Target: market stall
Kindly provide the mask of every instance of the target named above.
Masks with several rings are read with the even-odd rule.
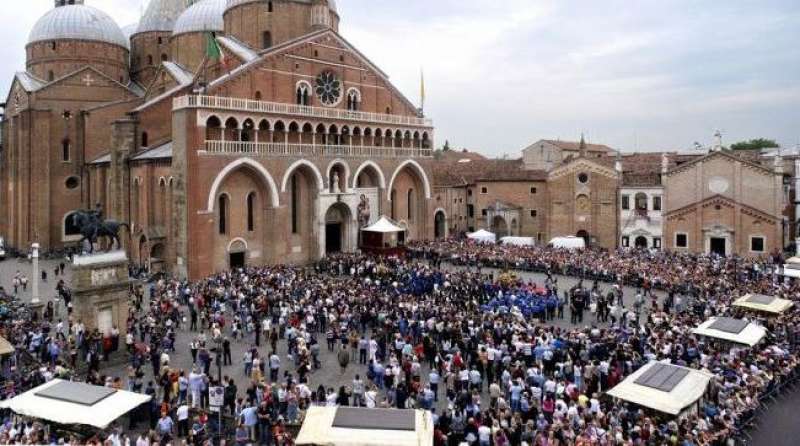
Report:
[[[331,407],[311,406],[308,410],[303,424],[295,442],[298,445],[341,446],[433,446],[433,434],[434,428],[431,413],[423,410],[372,409],[345,407]]]
[[[746,294],[746,295],[736,300],[733,304],[733,306],[742,308],[774,314],[781,314],[793,306],[793,302],[789,300],[778,298],[774,296],[769,296],[758,294]]]
[[[501,238],[501,244],[511,246],[535,246],[535,241],[533,237],[515,237],[510,236]]]
[[[9,409],[16,414],[55,423],[67,425],[85,425],[103,429],[119,418],[151,399],[152,396],[83,383],[54,379],[48,382],[8,400],[0,402],[0,408]]]
[[[697,370],[661,362],[652,361],[631,374],[622,382],[607,392],[609,396],[633,403],[666,414],[674,416],[683,416],[695,412],[712,378],[711,374]]]
[[[745,345],[752,347],[759,343],[766,335],[767,331],[765,328],[756,324],[745,320],[722,317],[712,317],[693,330],[695,334],[708,337]]]

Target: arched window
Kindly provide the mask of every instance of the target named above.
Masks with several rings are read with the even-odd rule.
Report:
[[[352,111],[358,111],[360,107],[359,107],[361,99],[360,94],[357,89],[352,89],[348,92],[347,101],[347,110]]]
[[[310,105],[310,88],[307,83],[301,83],[297,85],[296,94],[296,102],[298,105],[302,105],[306,106]]]
[[[297,176],[296,174],[291,177],[291,191],[292,209],[291,208],[292,216],[291,214],[292,222],[292,233],[295,234],[299,232],[299,205],[298,207],[299,192],[297,180]]]
[[[157,41],[160,46],[163,42],[163,38],[162,37],[158,37],[157,40]]]
[[[265,49],[270,48],[272,45],[272,39],[271,32],[267,31],[265,31],[262,35],[262,48]]]
[[[62,141],[62,161],[67,162],[69,162],[71,157],[71,152],[70,141],[69,139],[65,139],[63,140]]]
[[[168,61],[168,57],[167,54],[163,53],[162,52],[161,59],[162,63],[164,61]]]
[[[392,220],[396,219],[396,194],[396,190],[392,189],[390,196],[391,202],[391,212],[390,212]]]
[[[413,199],[414,191],[413,189],[409,189],[407,193],[407,216],[408,220],[413,220],[413,218],[414,212],[413,214],[414,204]]]
[[[273,12],[273,3],[274,2],[270,1],[268,3],[268,12]]]
[[[219,118],[215,116],[212,116],[207,119],[206,126],[206,140],[220,140],[222,135],[221,127],[221,123]]]
[[[251,192],[247,197],[247,229],[250,233],[255,230],[255,192]]]
[[[148,65],[153,65],[153,59],[152,55],[148,55],[147,57],[147,61]]]
[[[221,195],[219,198],[219,213],[218,220],[219,228],[219,233],[223,235],[227,234],[228,200],[227,195]]]
[[[77,236],[81,235],[81,231],[79,226],[76,223],[73,218],[76,214],[76,212],[72,212],[65,216],[64,223],[64,236],[67,237],[73,236]]]
[[[142,132],[141,137],[141,146],[144,147],[148,147],[149,140],[147,132]]]

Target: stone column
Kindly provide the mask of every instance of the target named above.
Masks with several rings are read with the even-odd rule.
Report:
[[[39,283],[40,278],[39,267],[39,251],[40,245],[37,243],[33,243],[31,247],[32,249],[31,253],[32,263],[32,295],[31,304],[35,306],[40,304]]]

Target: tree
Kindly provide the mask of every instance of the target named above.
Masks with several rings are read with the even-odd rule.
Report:
[[[451,150],[449,144],[449,140],[446,140],[444,145],[442,149],[442,151],[449,151]]]
[[[730,148],[732,150],[758,150],[772,148],[776,148],[780,147],[778,143],[775,140],[762,138],[758,138],[756,139],[752,139],[748,141],[742,141],[731,145]]]

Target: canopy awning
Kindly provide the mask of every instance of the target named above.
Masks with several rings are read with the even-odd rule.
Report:
[[[535,246],[535,241],[533,237],[518,237],[509,236],[500,238],[503,245],[520,246]]]
[[[61,424],[75,424],[92,426],[97,428],[104,429],[111,423],[140,405],[150,400],[152,396],[77,382],[54,379],[11,399],[0,402],[0,408],[13,410],[17,414]]]
[[[430,412],[419,410],[373,409],[311,406],[307,412],[303,424],[295,442],[298,445],[351,446],[432,446],[434,426]],[[365,426],[344,427],[338,421],[342,415],[347,415],[351,418],[357,418],[362,413],[365,422]],[[397,416],[412,418],[413,429],[407,429],[392,422]],[[393,426],[381,426],[381,420],[386,421]],[[351,413],[346,414],[336,413],[343,409]]]
[[[389,218],[385,216],[381,216],[380,219],[371,225],[362,229],[362,231],[368,232],[385,233],[395,233],[404,232],[407,230],[393,223]]]
[[[715,325],[719,318],[712,317],[693,330],[693,333],[704,336],[720,339],[750,346],[751,347],[759,343],[766,335],[767,330],[763,327],[753,323],[749,323],[740,331],[720,329]]]
[[[768,296],[756,294],[748,294],[734,301],[733,306],[739,307],[776,314],[781,314],[793,306],[793,301],[778,298],[773,296]]]
[[[685,409],[699,400],[704,394],[713,375],[698,370],[652,361],[631,374],[622,382],[606,393],[611,396],[668,414],[677,416]],[[665,367],[664,373],[669,374],[677,372],[680,379],[666,391],[652,386],[641,383],[640,378],[647,378],[645,374],[653,367]]]
[[[473,233],[467,234],[468,238],[479,242],[490,243],[496,242],[496,235],[493,233],[483,229],[481,229]]]
[[[3,356],[8,355],[14,353],[15,349],[13,345],[6,339],[4,337],[0,336],[0,356]]]

